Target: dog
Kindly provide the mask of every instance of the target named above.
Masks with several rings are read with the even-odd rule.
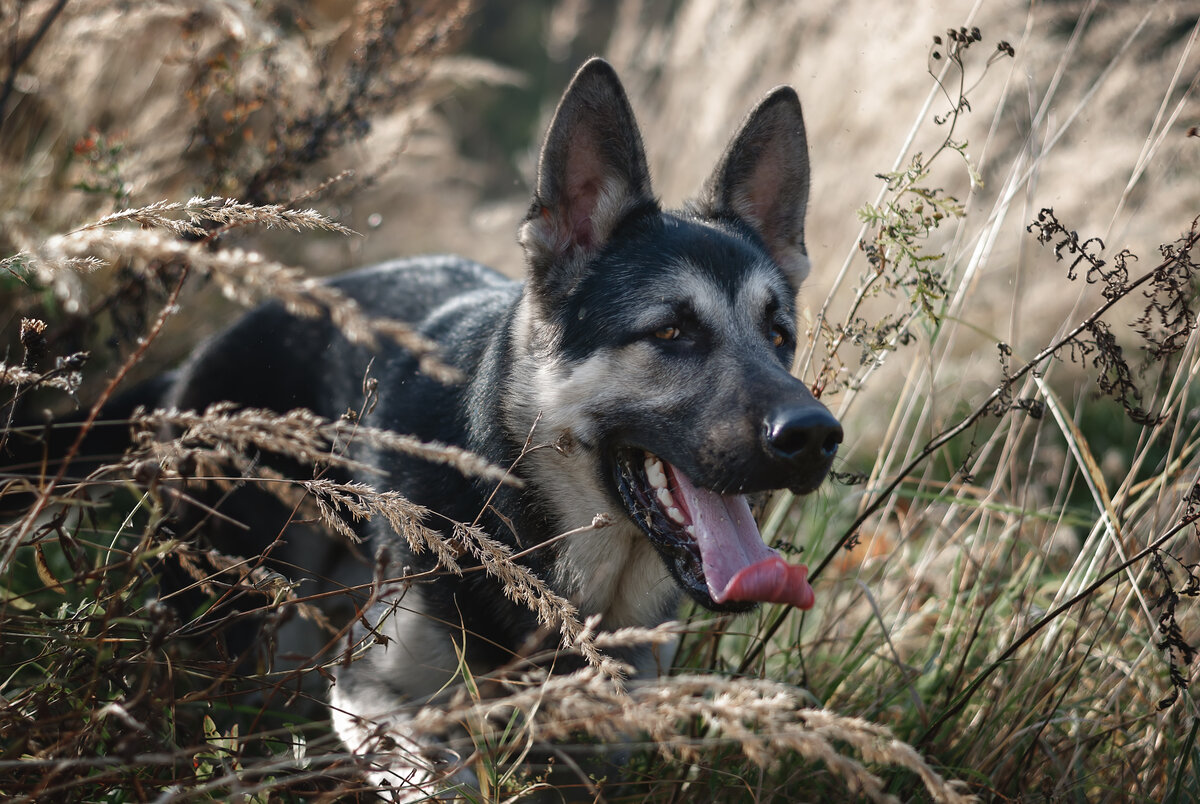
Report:
[[[467,379],[451,384],[422,374],[416,356],[396,345],[370,349],[349,343],[332,323],[294,316],[277,304],[258,309],[201,347],[171,379],[162,399],[168,406],[199,411],[218,401],[279,411],[307,408],[332,420],[362,405],[365,374],[377,380],[378,399],[360,422],[472,451],[500,467],[510,467],[519,485],[468,477],[451,467],[362,447],[352,457],[375,470],[359,480],[395,491],[452,522],[479,522],[489,535],[520,552],[523,565],[603,630],[658,625],[675,618],[684,595],[715,612],[741,612],[765,602],[808,608],[815,602],[805,566],[789,563],[762,542],[747,499],[781,488],[805,495],[820,487],[844,438],[839,422],[789,370],[798,341],[794,299],[809,270],[803,227],[810,183],[807,144],[799,99],[789,86],[773,90],[744,120],[698,197],[672,212],[655,201],[638,125],[623,87],[610,64],[595,58],[580,67],[561,100],[543,143],[531,206],[518,232],[529,272],[523,284],[461,257],[402,259],[343,275],[330,283],[370,314],[408,322],[440,348],[439,358]],[[377,756],[391,748],[397,761],[379,760],[373,783],[428,792],[436,771],[413,763],[424,746],[404,733],[405,712],[442,699],[464,668],[483,675],[517,656],[540,626],[534,613],[505,595],[501,581],[486,572],[436,573],[436,559],[413,551],[385,522],[371,521],[363,532],[373,551],[384,550],[394,576],[430,577],[383,596],[358,624],[358,637],[386,636],[339,670],[329,696],[335,729],[350,750]],[[670,653],[646,648],[623,655],[638,676],[651,676],[670,666]],[[325,556],[293,559],[321,563]],[[591,527],[604,514],[607,527]]]

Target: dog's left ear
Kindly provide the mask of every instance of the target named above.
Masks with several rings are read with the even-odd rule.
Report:
[[[808,274],[809,266],[804,237],[804,222],[810,183],[806,135],[799,99],[791,87],[783,86],[774,90],[751,112],[719,162],[694,207],[702,215],[715,218],[734,217],[748,224],[762,239],[771,255],[797,288]]]

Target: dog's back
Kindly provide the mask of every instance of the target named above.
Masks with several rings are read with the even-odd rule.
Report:
[[[420,440],[466,448],[498,462],[511,457],[485,434],[475,438],[465,416],[471,385],[434,380],[422,372],[413,353],[384,338],[369,346],[352,342],[333,319],[295,316],[276,301],[254,311],[201,346],[161,391],[161,407],[204,412],[212,404],[234,401],[241,407],[283,413],[303,407],[330,421],[350,416],[360,424],[413,435]],[[520,291],[519,284],[482,265],[456,257],[421,257],[388,262],[339,276],[327,283],[368,316],[406,322],[416,333],[440,345],[437,358],[466,377],[486,375],[486,339],[462,335],[495,331]],[[385,547],[399,571],[404,567],[434,570],[430,556],[414,556],[385,522],[367,523],[361,530],[367,546],[354,552],[320,527],[295,523],[295,510],[250,485],[203,496],[221,512],[215,517],[206,507],[180,510],[191,531],[200,519],[207,544],[236,557],[268,553],[266,565],[289,577],[309,579],[301,593],[318,596],[371,583],[375,553]],[[439,515],[469,521],[479,514],[480,488],[458,470],[350,439],[343,447],[348,457],[374,469],[362,477],[335,467],[322,468],[320,477],[341,482],[363,482],[379,488],[402,490],[408,498],[431,506]],[[313,469],[262,455],[259,465],[300,481],[313,476]],[[341,622],[354,618],[354,603],[331,598],[324,604]],[[292,640],[286,647],[294,654],[318,643]]]

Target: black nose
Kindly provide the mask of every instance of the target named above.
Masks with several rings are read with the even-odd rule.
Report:
[[[836,454],[843,437],[842,427],[828,410],[815,401],[805,404],[780,407],[767,416],[765,437],[768,448],[779,458],[798,466],[817,468],[826,466]]]

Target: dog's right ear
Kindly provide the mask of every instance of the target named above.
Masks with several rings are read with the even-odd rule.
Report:
[[[614,69],[602,59],[592,58],[579,69],[558,106],[541,152],[534,201],[518,235],[529,261],[533,288],[539,293],[554,295],[568,291],[577,281],[588,261],[602,248],[619,222],[637,207],[655,206],[641,137],[628,100]]]

